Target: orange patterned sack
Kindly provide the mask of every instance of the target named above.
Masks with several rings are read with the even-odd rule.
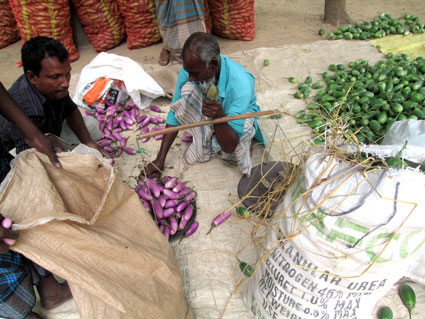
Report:
[[[9,2],[19,29],[19,32],[23,43],[33,37],[38,36],[47,36],[61,41],[70,54],[69,58],[71,62],[78,59],[79,55],[73,41],[72,29],[70,23],[70,9],[68,0],[28,0],[24,1],[18,0],[9,0]]]
[[[120,12],[124,16],[127,34],[127,44],[129,49],[135,49],[148,46],[155,43],[159,42],[161,38],[157,22],[155,2],[154,0],[115,0],[118,4]]]
[[[107,50],[117,46],[124,40],[126,35],[124,19],[119,11],[117,4],[114,0],[105,0],[101,1],[97,0],[71,0],[76,9],[80,21],[86,33],[89,40],[93,46],[96,52],[106,51]]]
[[[19,31],[14,17],[10,6],[7,0],[0,0],[0,49],[5,47],[15,42],[19,39]]]
[[[215,34],[226,38],[238,40],[245,40],[249,41],[253,39],[255,34],[254,0],[208,0],[212,23],[212,29]]]
[[[208,3],[208,0],[204,0],[203,2],[204,8],[205,23],[206,31],[207,33],[211,33],[212,27],[212,25],[210,11]]]

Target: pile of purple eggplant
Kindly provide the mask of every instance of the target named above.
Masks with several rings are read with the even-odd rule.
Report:
[[[187,182],[179,181],[177,177],[165,176],[160,179],[146,178],[140,180],[134,189],[139,196],[142,203],[146,209],[153,217],[161,231],[168,240],[173,240],[177,238],[182,238],[190,236],[198,229],[199,223],[195,221],[196,215],[196,193],[191,187],[187,186]]]
[[[99,144],[105,153],[111,158],[120,156],[124,152],[132,155],[136,154],[136,149],[127,146],[127,138],[121,134],[123,131],[136,129],[141,129],[141,135],[149,131],[148,125],[153,123],[154,127],[152,130],[162,129],[166,126],[158,125],[165,120],[160,116],[150,116],[147,114],[140,115],[140,109],[132,102],[124,106],[107,102],[105,104],[105,109],[97,107],[93,110],[86,110],[86,115],[95,117],[99,123],[99,127],[104,137],[98,141]],[[152,105],[149,109],[155,112],[161,112],[157,106]],[[154,136],[156,139],[160,139],[161,137]],[[147,140],[142,139],[142,142],[146,142]]]

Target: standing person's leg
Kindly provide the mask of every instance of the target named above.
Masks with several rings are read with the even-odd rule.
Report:
[[[192,33],[199,32],[206,32],[204,12],[203,0],[175,0],[171,1],[167,0],[155,0],[157,18],[159,29],[164,45],[160,53],[159,62],[162,65],[167,65],[170,61],[171,55],[180,62],[181,58],[181,52],[185,41]]]
[[[169,64],[171,55],[169,49],[168,51],[164,45],[161,51],[158,62],[161,66],[165,66]]]

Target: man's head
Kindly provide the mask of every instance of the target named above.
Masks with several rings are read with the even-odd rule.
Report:
[[[31,39],[24,43],[21,51],[21,55],[24,72],[27,78],[36,88],[42,95],[49,99],[60,99],[65,97],[68,93],[69,83],[71,75],[71,66],[68,58],[69,54],[60,41],[48,37],[38,36]]]
[[[213,80],[216,81],[220,73],[220,51],[219,44],[213,36],[207,33],[201,32],[198,32],[191,34],[185,42],[183,47],[182,54],[183,67],[189,74],[189,80],[197,82],[208,82]]]

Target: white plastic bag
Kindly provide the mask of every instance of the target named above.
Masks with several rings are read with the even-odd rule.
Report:
[[[393,124],[385,135],[381,145],[403,145],[407,139],[408,141],[408,146],[414,146],[421,147],[425,148],[425,121],[419,120],[407,119],[409,120],[397,121]]]
[[[84,107],[84,94],[87,90],[87,87],[92,85],[100,78],[108,78],[123,81],[128,93],[136,105],[141,109],[148,107],[152,100],[165,95],[164,91],[156,81],[136,62],[129,58],[113,54],[102,52],[97,55],[90,63],[83,68],[74,94],[73,101],[78,105]]]

